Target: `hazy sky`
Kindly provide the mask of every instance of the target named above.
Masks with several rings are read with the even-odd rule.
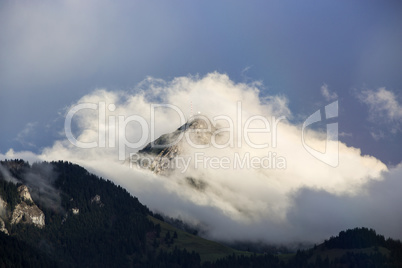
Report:
[[[8,1],[0,1],[0,156],[51,159],[61,158],[79,163],[122,184],[153,209],[164,209],[174,216],[187,214],[189,220],[197,220],[217,227],[210,232],[224,239],[240,232],[245,217],[251,217],[255,237],[259,237],[265,225],[273,225],[265,239],[273,239],[283,225],[271,217],[257,217],[260,210],[269,214],[276,209],[284,212],[278,216],[289,224],[287,240],[302,239],[306,229],[318,230],[315,239],[319,239],[345,228],[368,223],[391,235],[402,237],[397,226],[383,226],[365,209],[375,207],[377,212],[394,202],[401,172],[402,152],[402,3],[398,1],[223,1]],[[107,164],[97,162],[97,156],[105,156],[102,161],[116,159],[112,151],[81,151],[67,143],[63,127],[67,108],[84,101],[104,101],[116,104],[116,110],[125,115],[144,113],[151,103],[171,103],[187,109],[192,101],[195,108],[210,116],[230,110],[237,100],[242,100],[249,111],[264,115],[287,115],[285,136],[292,140],[291,146],[300,141],[297,130],[311,114],[338,99],[339,108],[339,137],[341,141],[340,168],[332,170],[318,165],[303,152],[288,146],[279,150],[288,157],[290,166],[286,174],[279,173],[270,178],[270,187],[261,187],[260,195],[249,194],[254,190],[239,182],[226,189],[224,179],[209,183],[212,195],[192,194],[191,190],[182,188],[182,178],[176,178],[171,184],[149,175],[139,175],[138,185],[127,179],[126,171],[115,169],[119,177],[107,170]],[[315,211],[328,211],[326,204],[333,208],[332,216],[355,214],[354,218],[330,226],[317,220],[315,225],[310,223],[319,216]],[[81,116],[74,131],[84,139],[94,137],[85,128],[98,121],[90,114]],[[281,200],[277,208],[256,205],[257,211],[253,211],[255,204],[267,204],[275,201],[264,196],[264,189]],[[176,121],[161,116],[166,122],[161,131],[170,132],[180,126]],[[382,217],[399,224],[401,219],[392,216],[397,212],[390,209]],[[374,194],[376,186],[389,199],[378,195],[368,202],[367,193]],[[159,198],[153,199],[147,193],[161,184]],[[319,144],[318,134],[313,131],[313,144]],[[245,195],[243,200],[234,198],[236,191]],[[302,163],[291,162],[292,157],[301,157]],[[314,213],[308,221],[306,217],[308,208]],[[318,169],[317,173],[311,173],[311,165]],[[259,184],[257,172],[254,187]],[[330,177],[334,181],[320,181]],[[297,176],[300,181],[290,181]]]

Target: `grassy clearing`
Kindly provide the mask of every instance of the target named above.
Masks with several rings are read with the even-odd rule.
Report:
[[[209,240],[191,234],[181,230],[174,227],[169,224],[159,220],[151,216],[148,216],[149,219],[156,224],[160,224],[161,230],[160,237],[163,239],[168,231],[172,236],[175,231],[178,237],[174,241],[172,245],[168,246],[165,244],[161,244],[160,247],[166,250],[171,250],[176,246],[180,249],[185,249],[190,252],[193,251],[197,252],[200,256],[202,262],[209,261],[214,261],[218,259],[232,254],[239,255],[243,255],[247,256],[252,255],[252,253],[243,251],[236,250],[231,248]]]
[[[276,256],[281,260],[287,263],[289,260],[293,258],[296,254],[294,253],[287,253],[285,254],[277,254]]]

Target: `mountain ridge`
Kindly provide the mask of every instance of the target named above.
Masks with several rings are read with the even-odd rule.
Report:
[[[19,223],[12,225],[6,220],[5,225],[10,235],[0,234],[0,254],[3,256],[0,261],[0,267],[140,267],[318,267],[343,267],[348,264],[357,267],[402,267],[402,245],[400,241],[385,238],[366,228],[359,228],[340,232],[337,237],[332,237],[327,241],[311,249],[298,251],[292,254],[275,254],[267,253],[259,254],[236,250],[185,232],[157,219],[155,214],[120,186],[96,176],[77,165],[63,161],[35,163],[30,165],[22,160],[0,161],[3,168],[8,168],[9,178],[0,172],[0,195],[12,207],[17,207],[21,193],[29,200],[26,190],[21,187],[19,191],[16,182],[32,184],[31,177],[43,184],[48,183],[47,187],[33,187],[29,190],[33,200],[43,212],[45,216],[45,224],[42,229],[32,224]]]

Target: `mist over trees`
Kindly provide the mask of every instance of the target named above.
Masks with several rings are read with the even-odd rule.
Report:
[[[352,267],[400,267],[402,263],[402,246],[401,242],[377,234],[373,229],[363,228],[341,231],[338,236],[329,238],[322,244],[310,249],[285,254],[277,253],[253,253],[245,251],[238,251],[228,248],[232,253],[208,260],[193,248],[188,248],[181,246],[185,235],[191,241],[197,231],[178,219],[168,218],[155,214],[120,186],[96,176],[79,166],[68,162],[35,163],[31,165],[21,160],[1,161],[2,169],[0,173],[0,196],[9,206],[3,214],[21,202],[17,187],[24,182],[30,185],[30,191],[38,193],[32,195],[34,201],[45,214],[45,227],[41,229],[33,225],[22,223],[12,225],[2,215],[10,235],[0,233],[0,267],[169,267]],[[35,191],[35,181],[35,177],[40,185]],[[193,232],[191,235],[181,229]],[[57,197],[50,200],[49,196]],[[180,228],[174,228],[170,223]]]

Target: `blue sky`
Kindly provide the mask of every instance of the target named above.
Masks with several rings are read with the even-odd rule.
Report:
[[[0,117],[1,132],[0,152],[4,153],[9,149],[39,152],[57,140],[63,125],[63,109],[84,95],[100,87],[110,90],[130,90],[148,76],[169,80],[176,77],[214,72],[226,73],[235,82],[262,81],[261,95],[284,95],[287,99],[295,121],[303,121],[309,114],[329,103],[321,93],[321,86],[327,85],[328,90],[338,96],[340,111],[339,117],[341,140],[353,147],[361,148],[363,154],[374,155],[385,163],[395,165],[402,161],[400,146],[402,141],[401,116],[390,118],[387,109],[379,110],[378,104],[370,103],[361,96],[365,90],[374,94],[383,87],[393,95],[397,110],[401,108],[402,68],[402,6],[400,1],[252,1],[222,1],[156,2],[122,1],[115,3],[108,1],[17,1],[1,1],[0,6]]]

